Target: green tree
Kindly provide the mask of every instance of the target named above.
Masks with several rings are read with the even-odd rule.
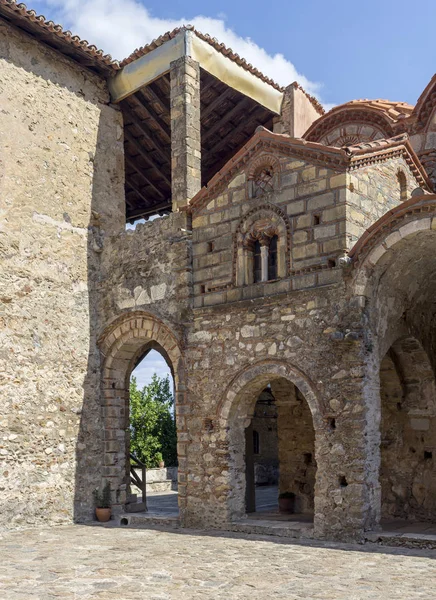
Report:
[[[162,457],[167,466],[175,466],[177,462],[177,439],[174,412],[174,402],[170,387],[169,375],[162,379],[154,373],[151,383],[145,386],[142,390],[138,390],[136,378],[132,377],[130,385],[130,451],[149,468],[156,468]]]

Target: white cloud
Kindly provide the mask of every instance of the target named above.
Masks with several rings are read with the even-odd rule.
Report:
[[[311,81],[299,72],[292,63],[281,54],[270,54],[249,38],[242,38],[226,24],[224,15],[214,18],[200,15],[176,20],[161,19],[153,16],[138,0],[44,0],[38,4],[47,12],[46,16],[51,18],[118,59],[126,58],[133,50],[146,44],[164,33],[184,24],[192,24],[200,31],[216,38],[244,58],[263,73],[281,85],[285,86],[297,80],[308,92],[318,96],[320,85]]]

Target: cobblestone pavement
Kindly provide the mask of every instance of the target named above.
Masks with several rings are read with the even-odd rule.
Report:
[[[277,538],[246,537],[236,534],[208,533],[186,530],[123,529],[81,525],[9,532],[0,535],[0,600],[59,599],[137,600],[210,599],[217,600],[283,598],[290,600],[408,600],[436,598],[436,551],[379,548],[345,545],[297,544]]]

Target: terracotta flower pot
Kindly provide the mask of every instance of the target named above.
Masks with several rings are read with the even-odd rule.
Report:
[[[107,522],[110,520],[111,516],[111,508],[96,508],[95,511],[97,519],[100,522]]]
[[[159,468],[163,468],[165,467],[165,463],[164,461],[160,461],[159,464]]]
[[[295,497],[291,498],[280,498],[278,499],[279,511],[281,513],[294,513],[295,511]]]

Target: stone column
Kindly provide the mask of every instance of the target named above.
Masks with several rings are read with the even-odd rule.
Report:
[[[261,281],[264,282],[268,281],[268,246],[266,245],[261,245]]]
[[[199,63],[185,56],[171,63],[170,73],[171,85],[171,149],[172,205],[173,211],[177,211],[186,206],[201,188],[201,142],[200,119],[200,70]]]

